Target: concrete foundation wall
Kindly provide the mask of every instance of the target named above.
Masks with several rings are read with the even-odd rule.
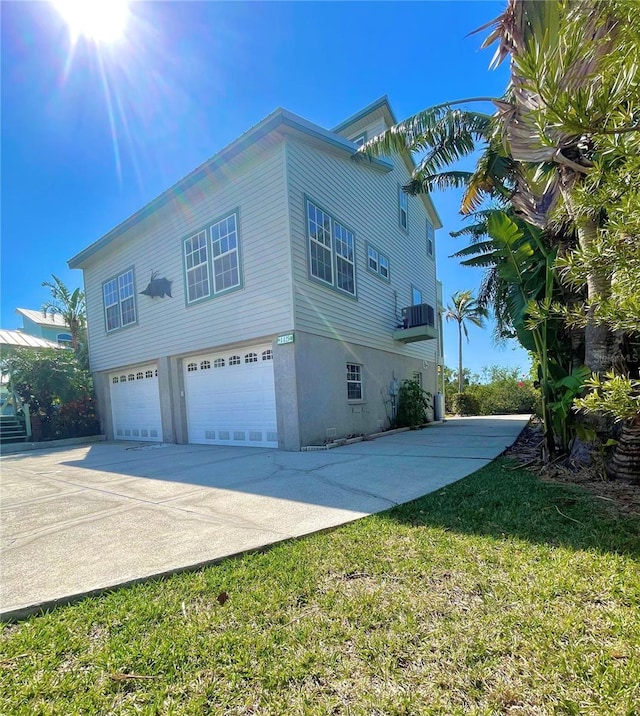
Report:
[[[425,390],[435,394],[436,384],[436,364],[414,358],[305,333],[297,332],[295,345],[296,365],[296,387],[298,398],[299,428],[299,446],[322,444],[327,439],[344,437],[355,434],[369,434],[389,427],[394,413],[394,404],[388,388],[395,377],[399,384],[404,379],[413,378],[414,372],[421,373],[422,383]],[[347,396],[346,363],[356,363],[362,366],[363,396],[362,401],[348,401]]]

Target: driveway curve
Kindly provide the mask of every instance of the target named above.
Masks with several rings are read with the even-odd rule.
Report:
[[[421,430],[396,433],[326,451],[295,452],[247,448],[111,442],[6,455],[1,460],[0,524],[1,564],[0,620],[15,619],[49,607],[118,586],[215,562],[227,557],[353,521],[422,496],[477,471],[511,445],[528,421],[527,415],[451,419]]]

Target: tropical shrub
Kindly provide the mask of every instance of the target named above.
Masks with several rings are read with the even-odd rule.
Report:
[[[479,410],[478,402],[475,396],[467,390],[467,392],[461,393],[457,393],[453,396],[452,403],[452,412],[458,415],[466,416],[471,415],[477,415]]]
[[[398,399],[398,406],[395,423],[396,427],[417,427],[427,422],[427,410],[430,408],[432,395],[426,391],[415,380],[404,380],[399,388]]]
[[[9,375],[11,386],[24,403],[28,404],[32,420],[34,440],[47,440],[62,437],[74,437],[69,432],[74,424],[86,435],[90,425],[96,425],[88,406],[93,396],[91,375],[82,368],[71,350],[57,349],[36,350],[20,349],[4,355],[0,364],[1,371]],[[71,420],[74,403],[76,408],[82,407],[82,414]],[[61,419],[60,412],[63,405],[72,405],[63,414]]]

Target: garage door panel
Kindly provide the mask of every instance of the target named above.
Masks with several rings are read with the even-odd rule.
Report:
[[[162,431],[159,392],[156,365],[149,365],[130,371],[121,371],[110,375],[110,387],[114,438],[120,440],[151,441],[160,442],[162,438]]]
[[[186,396],[189,442],[208,444],[277,447],[277,436],[273,360],[262,360],[263,352],[269,349],[267,345],[243,350],[241,354],[242,361],[239,365],[230,364],[229,359],[234,353],[209,355],[185,360],[185,392]],[[244,356],[253,352],[259,357],[256,362],[244,362]],[[202,365],[212,366],[203,370]]]

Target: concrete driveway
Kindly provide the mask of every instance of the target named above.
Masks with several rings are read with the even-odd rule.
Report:
[[[0,537],[2,546],[0,619],[10,619],[103,589],[199,565],[348,522],[416,498],[470,474],[492,460],[513,442],[528,420],[527,416],[454,419],[419,431],[404,432],[327,451],[291,453],[265,449],[184,445],[151,445],[117,442],[38,451],[4,456],[1,463]]]

